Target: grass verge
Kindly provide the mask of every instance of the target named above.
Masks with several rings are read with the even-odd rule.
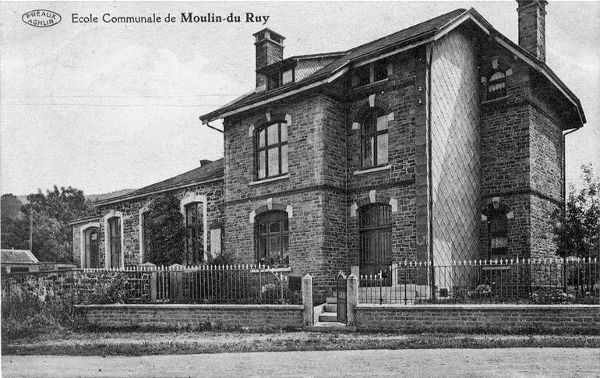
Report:
[[[312,351],[380,349],[489,348],[540,347],[579,347],[600,348],[600,336],[534,335],[477,335],[455,334],[431,334],[403,335],[388,333],[330,333],[308,332],[268,333],[213,332],[115,332],[97,333],[82,332],[65,335],[47,335],[36,338],[23,339],[10,343],[2,343],[2,354],[23,355],[118,355],[197,354],[232,352]]]

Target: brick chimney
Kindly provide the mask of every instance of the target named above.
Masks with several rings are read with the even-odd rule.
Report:
[[[283,58],[283,41],[285,37],[267,28],[266,28],[252,35],[255,37],[256,55],[256,69],[257,71],[262,68],[269,65],[282,60]],[[264,75],[257,72],[256,77],[256,91],[263,91],[267,89],[267,77]]]
[[[518,4],[517,13],[518,11],[518,44],[541,61],[545,61],[545,18],[546,12],[545,7],[548,1],[542,0],[516,0]]]

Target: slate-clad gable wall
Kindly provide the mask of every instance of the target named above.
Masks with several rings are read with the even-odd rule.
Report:
[[[433,259],[436,264],[447,265],[452,261],[479,258],[480,247],[479,240],[480,216],[480,187],[479,183],[480,171],[479,101],[477,59],[474,39],[463,32],[455,31],[436,42],[433,48],[431,75],[431,100],[432,204]],[[447,281],[443,287],[453,287]]]

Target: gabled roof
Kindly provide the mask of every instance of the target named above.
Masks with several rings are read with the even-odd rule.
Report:
[[[220,159],[184,173],[156,183],[144,187],[122,196],[115,197],[96,202],[93,206],[100,206],[110,204],[148,195],[167,191],[197,184],[219,180],[223,178],[224,171],[223,164],[223,158]]]
[[[442,15],[387,36],[362,45],[347,51],[340,57],[310,76],[299,82],[295,82],[275,89],[263,92],[253,92],[240,98],[236,101],[200,117],[203,122],[208,122],[220,118],[225,114],[232,110],[236,110],[248,105],[259,102],[310,84],[328,78],[341,68],[345,66],[354,59],[367,54],[373,53],[383,48],[396,45],[411,40],[424,38],[437,30],[466,11],[465,9],[458,9]]]
[[[1,249],[1,264],[38,264],[39,261],[33,254],[30,250],[8,249]]]
[[[581,125],[586,122],[584,113],[579,100],[547,65],[494,29],[474,8],[468,10],[458,9],[423,22],[384,37],[349,50],[326,66],[300,81],[288,84],[272,90],[260,92],[253,92],[243,96],[214,111],[201,116],[200,119],[205,123],[232,115],[255,107],[260,106],[315,87],[332,82],[347,71],[350,65],[375,57],[407,50],[438,39],[467,21],[473,22],[480,30],[494,39],[502,46],[516,55],[543,75],[555,86],[576,109]]]

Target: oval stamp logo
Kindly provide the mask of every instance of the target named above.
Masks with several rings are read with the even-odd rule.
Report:
[[[39,10],[34,10],[24,13],[22,17],[23,22],[31,26],[38,27],[48,27],[53,26],[57,24],[62,20],[61,16],[57,13],[49,10],[41,9],[37,9]]]

